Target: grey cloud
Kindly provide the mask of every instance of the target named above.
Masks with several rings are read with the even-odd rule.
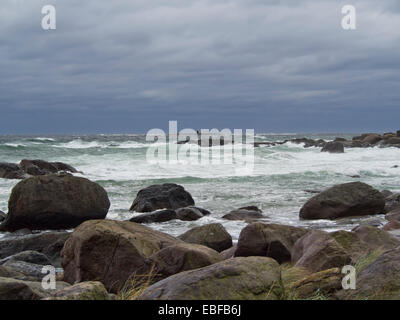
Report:
[[[352,0],[358,11],[358,30],[345,32],[340,28],[341,8],[346,2],[330,0],[315,1],[207,0],[189,1],[129,0],[100,1],[54,0],[57,11],[57,30],[45,32],[40,27],[42,0],[20,1],[3,0],[0,12],[0,109],[3,116],[0,122],[0,132],[46,132],[79,130],[95,132],[114,131],[144,131],[171,120],[182,120],[182,126],[238,126],[265,131],[359,130],[366,127],[385,130],[395,126],[393,111],[398,113],[399,90],[400,14],[398,1]],[[86,125],[71,124],[78,117],[87,119]],[[331,124],[326,121],[326,114],[330,114]]]

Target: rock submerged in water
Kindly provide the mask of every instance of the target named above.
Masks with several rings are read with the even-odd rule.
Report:
[[[365,215],[380,214],[384,213],[385,201],[384,197],[379,191],[364,183],[356,182],[337,185],[330,188],[311,198],[300,210],[300,219],[335,219],[353,216],[360,216]]]
[[[25,160],[21,160],[19,164],[7,163],[0,163],[0,178],[13,179],[24,179],[32,176],[36,176],[49,174],[63,172],[78,173],[79,171],[67,164],[60,162],[49,162],[42,160]]]
[[[139,191],[130,209],[131,211],[142,212],[151,212],[155,211],[159,209],[176,209],[191,206],[195,204],[192,197],[182,186],[175,184],[169,183],[158,185],[153,185],[143,189]]]
[[[186,232],[178,237],[180,239],[188,243],[199,244],[213,249],[219,252],[229,249],[233,245],[231,236],[222,225],[218,223],[204,225],[191,229]]]
[[[52,174],[41,176],[33,177],[23,180],[16,185],[12,190],[9,202],[9,211],[6,219],[0,226],[0,231],[13,231],[24,228],[32,230],[53,230],[74,228],[86,220],[97,219],[104,219],[107,214],[110,204],[106,191],[99,185],[87,179],[68,175],[60,175]]]
[[[250,221],[259,219],[264,217],[262,213],[262,210],[255,206],[246,206],[248,207],[244,207],[230,211],[230,212],[222,217],[223,219],[232,220],[239,220]]]
[[[336,142],[330,142],[326,143],[324,147],[322,148],[321,152],[338,153],[344,153],[344,146],[342,142],[334,141]]]
[[[191,207],[180,208],[176,210],[168,209],[163,210],[159,210],[152,212],[148,213],[144,213],[133,217],[128,221],[139,223],[148,223],[161,222],[165,222],[177,219],[184,221],[192,221],[197,220],[211,213],[209,211],[201,208],[191,206]]]

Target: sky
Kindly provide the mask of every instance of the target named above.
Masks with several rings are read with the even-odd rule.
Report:
[[[396,0],[285,0],[115,0],[111,1],[89,0],[0,0],[0,134],[127,133],[144,133],[153,128],[168,129],[168,121],[177,120],[179,128],[254,129],[258,132],[302,133],[309,132],[386,132],[400,129],[400,1]],[[56,30],[43,30],[41,26],[43,5],[53,5],[56,9]],[[341,25],[343,6],[348,4],[356,8],[356,30],[344,30]]]

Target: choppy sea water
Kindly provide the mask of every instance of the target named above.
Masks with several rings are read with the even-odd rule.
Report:
[[[334,221],[323,220],[311,221],[303,221],[299,219],[299,209],[313,195],[304,190],[321,190],[336,184],[357,181],[365,182],[380,190],[388,189],[394,192],[400,192],[400,168],[392,168],[400,163],[400,148],[363,148],[346,149],[344,154],[321,153],[319,148],[305,148],[301,145],[289,143],[272,147],[265,146],[254,149],[255,166],[252,173],[244,175],[237,173],[230,167],[214,165],[173,165],[166,167],[150,163],[146,159],[146,153],[151,143],[145,141],[145,135],[83,135],[81,136],[0,136],[0,162],[18,162],[22,159],[42,159],[48,161],[59,161],[67,163],[82,171],[83,176],[102,185],[107,190],[111,203],[111,207],[107,219],[127,220],[135,214],[128,210],[138,191],[146,186],[170,182],[182,185],[191,193],[197,205],[211,211],[212,215],[193,222],[176,221],[148,224],[153,228],[177,236],[193,227],[209,223],[219,222],[223,224],[236,241],[241,230],[246,224],[240,221],[227,221],[220,218],[233,209],[249,205],[256,205],[264,211],[265,221],[296,226],[305,226],[326,230],[351,229],[362,221],[375,220],[384,220],[384,216],[345,219]],[[281,141],[287,139],[305,137],[330,140],[340,136],[349,139],[356,134],[338,134],[330,135],[312,134],[290,135],[258,134],[255,141]],[[7,212],[7,203],[11,190],[18,180],[0,179],[0,210]],[[357,174],[361,178],[351,178]]]

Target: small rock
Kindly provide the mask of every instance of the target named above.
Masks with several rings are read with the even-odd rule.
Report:
[[[215,250],[221,252],[232,247],[232,238],[231,236],[222,225],[218,223],[215,223],[193,228],[180,236],[178,238],[188,243],[200,244],[201,245],[206,246]]]
[[[329,142],[322,148],[321,152],[338,153],[344,153],[344,146],[342,142]]]
[[[151,212],[155,211],[159,209],[173,209],[173,210],[184,207],[192,206],[194,205],[194,201],[191,195],[181,186],[176,184],[167,183],[160,185],[153,185],[143,189],[139,191],[130,209],[131,211],[142,212]]]
[[[232,220],[256,220],[264,217],[261,210],[255,206],[247,206],[249,207],[244,207],[234,210],[231,211],[227,214],[222,217],[223,219]]]
[[[158,210],[153,212],[141,214],[134,217],[130,219],[131,222],[140,223],[165,222],[176,219],[178,218],[175,210],[170,210],[166,209],[168,210]]]

